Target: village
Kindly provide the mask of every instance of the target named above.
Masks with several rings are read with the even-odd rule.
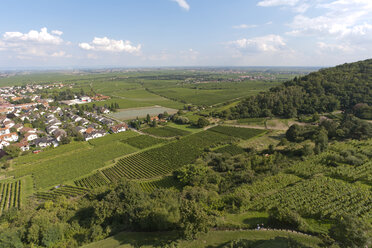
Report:
[[[51,98],[45,98],[45,94],[38,94],[47,89],[64,89],[67,86],[58,82],[53,84],[35,84],[23,86],[0,87],[0,156],[2,157],[7,154],[12,154],[13,150],[24,152],[31,151],[38,154],[43,148],[52,147],[56,147],[60,145],[70,143],[71,140],[82,141],[87,141],[91,139],[102,137],[110,133],[117,133],[125,131],[129,128],[126,123],[111,119],[103,115],[110,113],[109,108],[104,107],[84,108],[80,108],[80,104],[110,99],[110,97],[97,94],[95,96],[73,95],[73,99],[65,100],[59,100]],[[68,84],[67,88],[72,88]]]

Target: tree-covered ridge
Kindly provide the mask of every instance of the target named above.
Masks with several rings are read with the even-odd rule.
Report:
[[[367,60],[354,63],[340,65],[332,68],[323,69],[300,78],[295,78],[282,84],[282,85],[272,88],[268,92],[264,92],[246,99],[236,106],[221,113],[223,117],[232,118],[265,117],[273,115],[277,116],[292,117],[303,114],[311,114],[316,113],[329,112],[340,109],[343,110],[351,110],[357,103],[363,103],[372,106],[372,59]]]

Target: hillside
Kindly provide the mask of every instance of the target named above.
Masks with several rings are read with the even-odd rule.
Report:
[[[354,106],[360,103],[364,103],[362,112],[370,112],[372,103],[372,59],[363,61],[341,65],[331,68],[323,69],[305,76],[288,81],[279,86],[271,88],[269,92],[264,92],[246,99],[236,106],[221,113],[222,117],[233,119],[241,118],[278,116],[290,118],[298,115],[331,112],[337,110],[352,110]],[[365,113],[359,113],[362,117]]]

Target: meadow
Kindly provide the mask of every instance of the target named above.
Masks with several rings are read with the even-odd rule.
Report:
[[[288,239],[290,238],[300,243],[304,247],[321,247],[322,242],[319,238],[285,231],[280,231],[272,230],[266,231],[244,230],[239,231],[212,231],[206,234],[200,235],[196,240],[190,241],[181,241],[178,243],[178,247],[183,248],[193,248],[216,247],[224,247],[229,241],[242,239],[250,241],[253,247],[270,248],[274,247],[279,248],[284,248],[288,247]],[[121,248],[142,247],[146,248],[163,247],[174,240],[177,240],[177,234],[173,232],[140,233],[136,232],[123,232],[106,239],[84,246],[84,248]]]

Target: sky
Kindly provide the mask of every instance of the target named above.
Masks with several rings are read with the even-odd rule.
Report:
[[[74,68],[192,66],[329,66],[372,58],[372,0],[51,0],[1,0],[0,11],[0,69],[20,68]]]

